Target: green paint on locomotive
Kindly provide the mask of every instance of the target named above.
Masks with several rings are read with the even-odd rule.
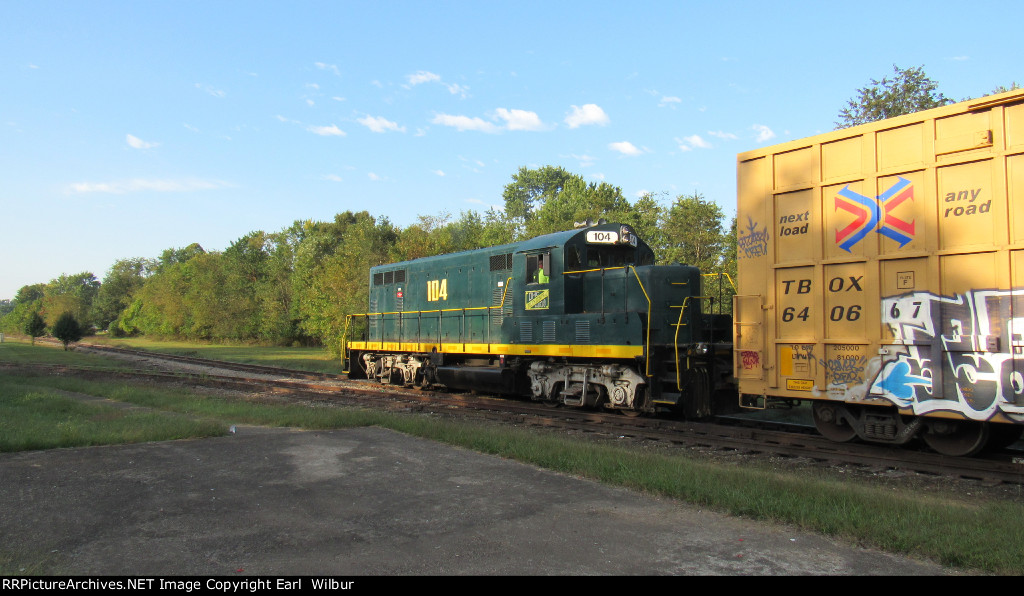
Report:
[[[591,227],[545,235],[517,243],[390,264],[371,268],[369,311],[350,319],[363,324],[362,338],[348,338],[347,350],[360,354],[444,354],[444,361],[491,366],[500,358],[516,358],[522,367],[542,358],[549,361],[628,364],[644,377],[654,400],[664,396],[663,385],[673,386],[678,394],[686,381],[684,368],[692,368],[697,344],[720,340],[712,335],[715,329],[728,338],[729,328],[711,324],[712,318],[703,312],[699,269],[683,265],[655,266],[653,250],[627,225],[603,224]]]

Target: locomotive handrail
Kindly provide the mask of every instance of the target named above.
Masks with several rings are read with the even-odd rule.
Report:
[[[708,273],[702,274],[702,277],[711,277],[713,276],[720,277],[724,275],[729,282],[734,291],[738,291],[737,287],[728,272],[720,272],[718,273]]]
[[[644,295],[648,305],[647,312],[647,319],[645,345],[645,352],[646,356],[645,361],[645,376],[650,377],[650,372],[649,368],[651,359],[650,344],[651,320],[651,300],[636,270],[635,266],[629,264],[629,269],[631,269]]]
[[[446,309],[439,309],[408,311],[390,311],[370,313],[355,313],[346,315],[346,322],[342,337],[342,353],[347,355],[347,334],[353,317],[366,317],[368,323],[371,317],[379,315],[382,323],[385,315],[398,315],[400,323],[404,321],[406,315],[418,315],[434,313],[438,313],[438,334],[442,333],[440,321],[444,312],[462,312],[461,325],[465,325],[466,311],[475,311],[503,309],[513,277],[509,276],[505,282],[501,300],[498,305],[479,307],[466,307]],[[460,342],[465,339],[464,329],[460,325],[459,336]],[[402,334],[399,330],[398,344],[402,344]],[[489,342],[490,325],[486,326]],[[421,321],[419,315],[416,320]],[[439,336],[438,343],[442,343]],[[381,341],[384,341],[382,336]]]
[[[678,337],[681,327],[686,325],[683,321],[683,316],[691,298],[700,300],[703,299],[711,299],[714,297],[704,296],[686,296],[680,308],[680,312],[678,320],[675,326],[674,345],[677,388],[682,393],[681,372],[679,354],[679,346]],[[690,369],[690,358],[687,354],[687,369]]]
[[[613,270],[622,269],[626,269],[628,266],[616,266],[614,267],[601,267],[590,269],[582,270],[564,271],[562,275],[567,275],[587,273],[601,271]],[[634,268],[634,265],[629,265],[628,268]]]
[[[733,291],[733,295],[738,294],[738,289],[728,272],[720,272],[716,273],[708,273],[702,274],[702,277],[714,277],[718,278],[717,291],[717,297],[710,297],[712,301],[708,312],[716,312],[721,315],[728,302],[725,299],[727,292],[727,288],[723,288],[721,281],[722,275],[726,278]],[[704,282],[703,287],[705,291],[709,291],[708,284]],[[717,299],[717,309],[714,307]]]

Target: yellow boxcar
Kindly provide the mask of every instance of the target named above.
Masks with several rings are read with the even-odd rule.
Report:
[[[901,444],[918,435],[943,454],[970,455],[991,443],[1008,444],[1021,436],[1024,408],[1024,91],[1017,90],[743,153],[738,156],[738,292],[734,306],[735,373],[743,400],[761,405],[777,398],[814,400],[815,421],[825,436],[841,441],[859,438]]]

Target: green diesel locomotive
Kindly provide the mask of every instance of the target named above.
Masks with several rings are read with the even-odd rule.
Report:
[[[351,378],[370,378],[386,384],[436,386],[529,396],[534,400],[576,406],[601,407],[635,413],[672,409],[696,418],[736,407],[731,362],[731,317],[707,312],[711,299],[701,294],[701,271],[686,265],[654,266],[654,253],[629,225],[602,223],[510,244],[380,266],[370,269],[369,312],[347,317],[344,362]]]

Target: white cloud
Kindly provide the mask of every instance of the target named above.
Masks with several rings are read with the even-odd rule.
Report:
[[[756,139],[757,142],[763,142],[771,139],[775,137],[775,133],[768,127],[764,125],[756,124],[750,127],[757,132]]]
[[[188,179],[180,180],[160,180],[132,179],[128,180],[102,183],[84,182],[72,184],[68,190],[77,193],[100,193],[123,194],[134,192],[152,191],[157,192],[188,192],[226,188],[234,186],[223,181],[215,180]]]
[[[499,127],[478,117],[471,118],[467,116],[460,115],[438,114],[433,118],[432,123],[455,128],[460,131],[471,130],[490,133],[495,133],[499,131]]]
[[[159,145],[159,143],[143,141],[143,140],[130,134],[126,134],[126,141],[131,148],[140,149],[146,149],[155,147]]]
[[[434,174],[435,174],[442,177],[445,176],[445,172],[443,170],[437,169],[439,170],[433,170]]]
[[[341,182],[343,181],[342,177],[339,176],[335,174],[333,174],[323,175],[323,179],[335,182]]]
[[[575,105],[571,105],[572,111],[564,120],[570,128],[575,128],[586,125],[607,125],[610,120],[604,110],[595,104],[586,104],[581,107]]]
[[[451,94],[458,95],[462,98],[466,98],[468,94],[468,87],[458,84],[445,84]]]
[[[509,110],[499,107],[496,111],[497,116],[506,121],[506,128],[509,130],[522,130],[535,131],[544,129],[543,123],[535,112],[515,109]]]
[[[685,151],[689,151],[695,148],[709,148],[712,146],[700,136],[695,134],[681,139],[677,138],[675,139],[681,150]]]
[[[216,89],[208,85],[204,85],[200,83],[194,83],[195,88],[204,90],[207,93],[215,97],[222,98],[226,97],[226,93],[224,91]]]
[[[723,131],[709,131],[708,134],[715,137],[725,140],[736,140],[738,137],[734,134]]]
[[[482,200],[475,198],[467,198],[464,202],[473,204],[480,205],[489,209],[493,209],[500,212],[504,209],[504,205],[490,204]]]
[[[405,132],[406,128],[400,126],[396,123],[381,117],[365,116],[367,117],[359,118],[356,121],[368,128],[372,131],[378,133],[383,133],[388,131]]]
[[[659,102],[658,107],[665,107],[667,106],[675,108],[675,104],[681,104],[682,101],[681,98],[674,96],[663,96]]]
[[[465,168],[473,172],[478,173],[482,171],[480,170],[486,166],[481,160],[468,158],[464,156],[459,156],[459,160],[463,162]]]
[[[337,66],[332,64],[329,64],[321,62],[316,62],[315,65],[318,69],[332,71],[336,76],[341,76],[340,72]]]
[[[368,175],[369,179],[373,181],[379,181],[383,180],[383,178],[376,174],[372,172],[369,172]]]
[[[569,154],[565,156],[579,161],[581,167],[589,167],[593,165],[596,159],[592,156],[584,154],[580,155],[576,154]]]
[[[439,75],[428,71],[419,71],[412,75],[408,75],[407,79],[409,86],[413,86],[429,82],[440,82],[441,78]]]
[[[613,142],[608,145],[609,149],[627,155],[639,155],[644,152],[628,141],[622,141],[620,142]]]
[[[416,74],[406,75],[407,84],[402,86],[408,89],[414,86],[426,83],[436,83],[445,86],[452,95],[457,95],[465,99],[468,95],[468,87],[457,83],[451,83],[443,82],[441,76],[435,73],[427,71],[417,71]]]
[[[346,133],[333,124],[329,126],[308,126],[307,130],[321,136],[346,136]]]

